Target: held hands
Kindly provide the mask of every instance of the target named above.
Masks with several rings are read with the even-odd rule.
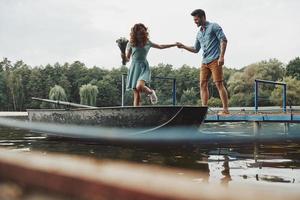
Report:
[[[184,45],[182,43],[178,42],[176,42],[176,46],[179,48],[184,48]]]

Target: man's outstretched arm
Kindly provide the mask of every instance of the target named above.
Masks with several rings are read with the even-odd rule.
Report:
[[[198,53],[200,49],[199,50],[194,47],[190,47],[183,44],[179,42],[176,43],[176,44],[178,48],[180,48],[184,49],[193,53]]]

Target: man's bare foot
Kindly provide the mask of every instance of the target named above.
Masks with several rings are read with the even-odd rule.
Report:
[[[223,111],[219,111],[218,114],[219,115],[229,115],[230,114],[228,110],[221,110]]]

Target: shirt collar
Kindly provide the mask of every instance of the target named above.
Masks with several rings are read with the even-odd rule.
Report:
[[[209,21],[206,21],[204,26],[200,26],[200,31],[205,31],[208,25],[209,25]]]

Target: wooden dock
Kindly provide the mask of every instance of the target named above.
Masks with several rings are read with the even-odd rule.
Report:
[[[227,115],[208,114],[205,120],[205,122],[272,122],[293,123],[300,123],[300,113],[277,113],[279,114],[271,113],[260,113],[254,114],[240,113],[234,114],[235,113]]]
[[[286,112],[282,112],[282,108],[277,106],[273,106],[269,107],[260,107],[257,113],[253,107],[231,107],[229,108],[230,114],[228,115],[220,115],[216,114],[222,109],[220,108],[209,108],[209,111],[206,117],[205,122],[271,122],[294,123],[300,123],[300,106],[295,106],[291,108],[286,108]]]
[[[34,199],[24,195],[30,195],[34,190],[44,195],[59,195],[63,197],[58,199],[74,199],[98,200],[115,199],[130,200],[134,199],[139,200],[190,200],[198,199],[223,200],[228,199],[237,200],[241,199],[248,200],[252,199],[293,200],[298,200],[300,195],[300,191],[294,186],[285,187],[273,185],[260,185],[259,187],[252,185],[234,184],[224,187],[219,184],[207,184],[198,180],[202,175],[201,173],[182,169],[168,168],[141,164],[137,164],[114,161],[109,161],[97,160],[85,157],[71,156],[56,154],[31,153],[17,152],[5,149],[0,149],[0,198],[5,192],[1,186],[2,182],[16,185],[22,189],[17,189],[20,199]]]

